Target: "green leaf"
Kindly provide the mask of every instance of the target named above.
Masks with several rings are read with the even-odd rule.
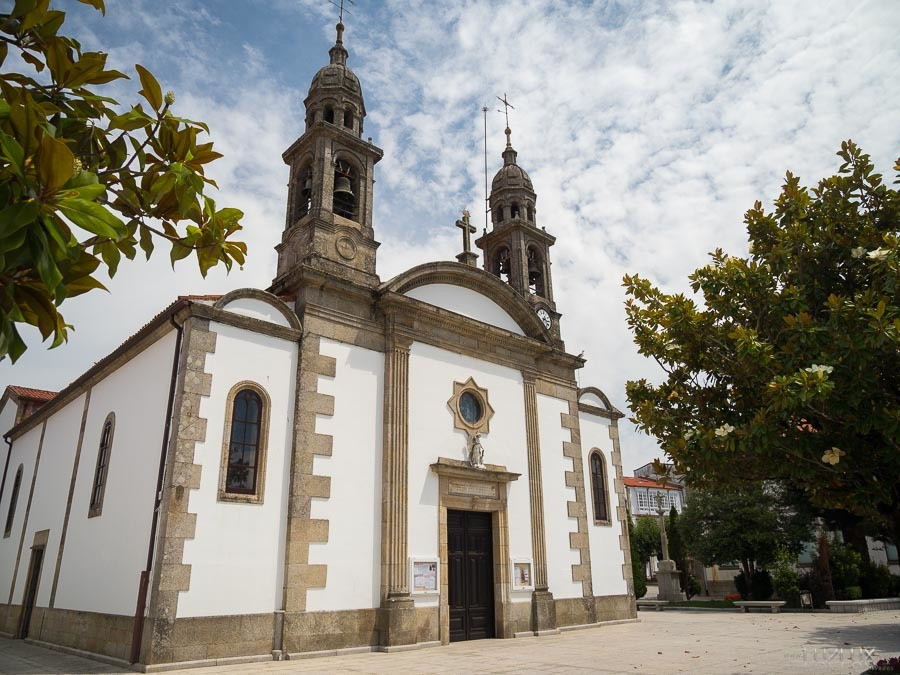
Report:
[[[105,5],[104,0],[79,0],[81,3],[89,5],[100,11],[105,16]]]
[[[21,228],[35,221],[41,208],[36,200],[28,200],[23,202],[17,202],[10,205],[0,212],[0,230],[3,238],[8,237]]]
[[[138,64],[135,67],[138,73],[143,88],[139,92],[150,104],[154,110],[158,110],[162,107],[163,101],[162,92],[159,84],[153,75],[145,68]]]
[[[74,155],[64,143],[43,133],[37,155],[37,168],[38,174],[47,191],[55,192],[74,174]]]
[[[23,177],[24,171],[24,151],[22,147],[15,138],[0,131],[0,150],[9,163],[15,168],[18,175]]]
[[[94,202],[76,198],[68,198],[57,202],[58,209],[70,220],[76,225],[87,231],[110,239],[117,240],[124,234],[125,228],[123,222],[104,207]]]

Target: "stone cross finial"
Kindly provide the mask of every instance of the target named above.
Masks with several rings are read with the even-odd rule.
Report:
[[[464,208],[462,220],[456,220],[456,226],[462,230],[463,236],[463,253],[471,253],[471,246],[470,235],[476,232],[476,227],[470,224],[470,215],[468,210]]]

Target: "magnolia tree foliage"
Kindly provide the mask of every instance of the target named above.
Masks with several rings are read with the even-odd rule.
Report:
[[[0,14],[0,297],[0,358],[17,359],[26,348],[16,324],[32,324],[56,346],[66,339],[67,326],[58,309],[65,299],[103,286],[96,274],[102,268],[112,277],[122,257],[133,260],[139,247],[149,259],[158,239],[169,243],[171,263],[194,254],[204,277],[211,266],[243,264],[247,245],[229,238],[240,229],[241,211],[218,207],[203,191],[215,183],[204,175],[204,165],[220,157],[209,142],[199,142],[206,125],[172,115],[173,93],[164,94],[150,71],[135,65],[144,101],[124,108],[103,93],[103,86],[127,75],[107,68],[105,53],[83,51],[77,40],[58,34],[66,15],[49,7],[50,0],[16,0]],[[79,0],[104,12],[105,0]]]
[[[900,308],[898,304],[898,243],[900,204],[897,190],[885,185],[866,154],[848,140],[837,155],[843,160],[838,173],[808,190],[789,172],[771,213],[758,202],[744,216],[751,248],[748,258],[732,256],[716,249],[709,264],[689,276],[695,298],[665,293],[640,276],[625,276],[627,317],[640,353],[654,359],[666,374],[660,385],[643,380],[628,382],[627,393],[636,426],[657,438],[662,448],[693,486],[739,486],[775,479],[797,489],[816,507],[843,510],[880,523],[881,530],[900,542]]]

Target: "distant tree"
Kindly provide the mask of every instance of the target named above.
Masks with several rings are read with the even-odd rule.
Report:
[[[634,527],[632,540],[643,570],[645,570],[652,556],[660,556],[661,543],[659,526],[656,518],[650,517],[642,517],[637,519],[637,522]]]
[[[645,577],[644,567],[637,549],[634,533],[634,526],[630,514],[628,514],[628,528],[630,544],[633,581],[634,590],[636,598],[643,598],[647,591],[646,575]]]
[[[687,551],[708,565],[719,565],[739,562],[747,580],[752,579],[754,571],[773,563],[780,548],[797,555],[804,541],[811,539],[811,519],[806,512],[797,513],[785,507],[781,491],[774,485],[734,490],[693,490],[680,518],[681,528]]]
[[[670,559],[676,563],[677,568],[680,572],[680,580],[682,589],[686,589],[688,572],[686,554],[681,531],[679,519],[679,514],[673,504],[666,519],[666,532],[668,540],[668,546]]]
[[[666,374],[661,385],[643,379],[627,383],[629,404],[638,428],[654,436],[692,487],[740,488],[773,479],[797,488],[815,507],[845,511],[878,524],[881,530],[900,544],[900,361],[900,294],[898,290],[900,203],[899,191],[885,185],[868,157],[851,140],[841,144],[839,173],[807,189],[789,172],[773,212],[766,212],[759,201],[745,214],[750,254],[744,259],[715,250],[711,262],[688,277],[697,299],[665,293],[640,276],[625,276],[627,318],[640,353],[655,360]]]
[[[104,93],[103,86],[127,75],[107,68],[105,52],[84,52],[77,40],[59,34],[66,13],[49,7],[49,0],[19,0],[6,3],[0,15],[0,270],[0,357],[15,360],[27,349],[16,325],[33,324],[54,348],[66,340],[68,326],[57,308],[68,298],[104,287],[95,274],[102,266],[113,276],[122,256],[133,259],[139,246],[149,259],[158,238],[171,244],[171,264],[194,253],[204,277],[211,266],[243,264],[247,245],[229,238],[241,229],[239,209],[217,207],[203,189],[215,183],[204,175],[204,165],[220,157],[210,142],[200,143],[198,137],[208,126],[172,115],[173,92],[163,93],[154,75],[137,64],[143,102],[123,109]],[[79,0],[105,12],[104,0]]]

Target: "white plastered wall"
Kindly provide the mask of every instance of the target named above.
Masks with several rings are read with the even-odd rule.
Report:
[[[85,398],[82,394],[48,419],[38,468],[33,500],[31,505],[12,602],[19,605],[22,601],[34,532],[49,530],[49,535],[44,554],[36,606],[48,607],[55,568],[78,436],[84,405]],[[13,528],[16,535],[20,533],[26,510],[34,462],[29,442],[30,468],[27,461],[15,516],[18,525]],[[40,438],[40,424],[27,435],[32,439],[35,452]],[[17,548],[20,540],[15,538]]]
[[[565,471],[573,471],[573,459],[563,455],[563,442],[571,442],[571,432],[561,426],[561,415],[569,413],[569,405],[567,401],[544,395],[538,394],[537,398],[540,435],[542,480],[546,545],[548,587],[556,599],[583,597],[582,583],[572,581],[572,566],[581,563],[579,550],[571,548],[569,534],[577,531],[577,518],[569,518],[567,502],[576,500],[575,488],[566,486]]]
[[[290,327],[290,324],[286,317],[275,307],[271,304],[255,298],[238,298],[227,303],[223,308],[227,311],[286,327]]]
[[[459,286],[448,284],[428,284],[408,291],[405,295],[410,297],[509,331],[519,335],[525,335],[516,321],[499,305],[489,298],[475,291]]]
[[[215,352],[206,357],[206,372],[212,374],[211,395],[201,399],[200,414],[208,420],[206,440],[195,447],[195,463],[202,465],[200,489],[191,491],[188,511],[197,514],[195,539],[185,542],[183,562],[192,566],[190,589],[179,594],[178,617],[264,613],[279,609],[282,602],[286,511],[292,441],[297,357],[297,344],[292,341],[265,335],[211,321],[210,330],[217,334]],[[243,381],[252,381],[264,389],[271,399],[264,498],[260,505],[217,501],[227,395],[234,385]]]
[[[15,423],[15,419],[18,407],[11,397],[6,399],[6,402],[0,412],[0,436],[1,436],[10,430]],[[3,447],[4,452],[3,453],[5,456],[5,447]]]
[[[35,466],[35,461],[41,435],[42,424],[39,424],[14,441],[2,497],[0,501],[0,528],[5,528],[12,495],[12,488],[18,468],[22,465],[22,476],[10,536],[0,538],[0,602],[4,603],[11,602],[15,604],[21,603],[21,595],[10,595],[10,586],[13,578],[15,563],[25,517],[28,498]],[[26,553],[25,565],[29,564]],[[26,552],[31,544],[29,540]],[[1,537],[4,529],[0,529]]]
[[[495,412],[490,422],[490,432],[482,437],[485,463],[505,466],[508,471],[522,474],[518,480],[508,484],[509,542],[511,557],[532,558],[531,525],[523,379],[519,371],[416,342],[411,346],[409,364],[409,463],[408,484],[409,506],[409,556],[438,558],[438,478],[429,467],[440,457],[461,460],[467,459],[467,434],[454,428],[454,414],[447,404],[454,392],[453,383],[473,378],[479,387],[487,389],[489,402]],[[437,605],[437,596],[415,596],[416,605]],[[512,592],[512,602],[530,600],[531,592]]]
[[[161,446],[171,380],[171,371],[176,334],[173,330],[101,381],[93,386],[80,456],[55,604],[58,608],[126,615],[134,615],[140,574],[145,567],[155,496]],[[103,425],[110,411],[116,415],[101,515],[88,519],[90,497]],[[43,455],[41,463],[42,471],[48,455]]]
[[[310,543],[309,564],[327,564],[326,587],[307,590],[307,611],[359,609],[377,607],[380,603],[381,520],[381,488],[384,353],[326,339],[320,339],[320,354],[334,358],[336,362],[335,378],[319,376],[317,392],[334,396],[334,415],[317,417],[316,432],[333,436],[332,456],[314,456],[313,474],[330,477],[330,498],[312,500],[311,518],[329,520],[328,543]]]
[[[627,593],[627,586],[622,573],[624,558],[619,542],[622,526],[616,515],[617,497],[615,490],[615,468],[612,463],[612,454],[613,446],[609,434],[609,419],[580,412],[579,419],[583,456],[584,480],[587,504],[587,516],[589,538],[593,592],[595,596],[614,595],[622,595]],[[605,478],[610,525],[594,525],[594,507],[592,485],[592,477],[590,473],[590,454],[595,448],[600,450],[605,460]]]

